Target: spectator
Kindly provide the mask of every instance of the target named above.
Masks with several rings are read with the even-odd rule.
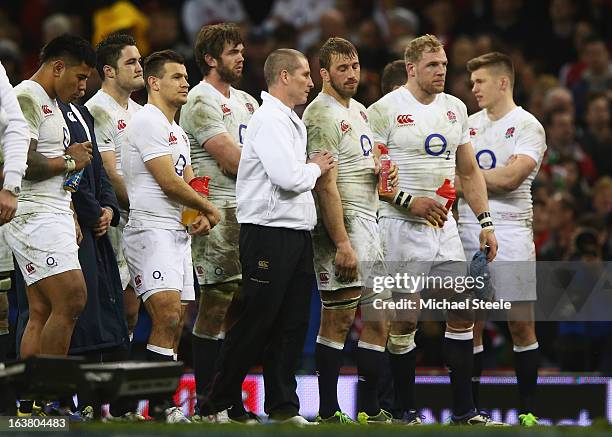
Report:
[[[571,238],[576,227],[576,219],[578,212],[573,197],[563,192],[559,192],[550,198],[547,204],[548,216],[548,221],[550,232],[549,239],[542,243],[540,251],[541,255],[540,260],[560,260],[568,258],[571,245]]]
[[[602,93],[597,93],[589,97],[584,118],[586,125],[581,141],[586,152],[592,157],[600,176],[607,175],[612,175],[612,130],[610,126],[611,121],[609,97]]]
[[[612,213],[612,178],[608,176],[605,176],[597,180],[593,187],[593,209],[597,217],[602,220],[607,216]]]
[[[576,104],[576,112],[580,117],[584,112],[588,95],[597,92],[609,93],[612,88],[612,65],[607,47],[605,41],[599,37],[591,37],[585,42],[583,58],[586,64],[586,68],[581,78],[575,85],[572,90]]]

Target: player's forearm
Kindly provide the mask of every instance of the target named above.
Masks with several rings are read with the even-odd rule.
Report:
[[[495,194],[502,194],[510,192],[518,188],[521,182],[512,171],[512,170],[507,167],[501,167],[488,170],[483,170],[483,174],[488,192]]]
[[[190,208],[206,213],[212,212],[214,210],[214,206],[206,199],[197,193],[181,178],[174,178],[173,181],[161,187],[165,195],[172,200]]]
[[[28,153],[27,164],[27,169],[24,177],[28,180],[35,181],[41,181],[65,173],[65,161],[63,157],[52,158],[48,158],[34,150],[30,149]]]
[[[340,196],[337,189],[322,189],[317,191],[317,195],[320,209],[324,225],[331,239],[336,247],[349,242],[349,238],[344,223],[344,215]]]
[[[478,216],[481,213],[489,210],[487,191],[486,183],[481,171],[477,168],[468,173],[459,175],[463,192],[463,196],[468,203],[473,212]]]
[[[109,172],[107,168],[107,173],[111,183],[116,195],[119,206],[125,210],[129,210],[129,199],[126,186],[122,176],[117,173],[116,170]]]

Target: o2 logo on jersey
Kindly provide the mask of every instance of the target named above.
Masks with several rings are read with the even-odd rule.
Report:
[[[117,127],[118,131],[121,131],[125,129],[127,125],[125,121],[123,119],[119,119],[117,123]]]
[[[243,135],[243,131],[245,130],[247,126],[243,124],[240,124],[239,127],[238,132],[239,142],[242,146],[243,142],[243,138],[244,139]]]
[[[369,156],[372,150],[372,143],[370,139],[367,135],[363,134],[360,138],[360,143],[363,153],[364,156]]]
[[[443,135],[436,133],[427,136],[424,146],[426,153],[429,155],[437,157],[442,155],[446,153],[445,160],[450,160],[450,150],[447,150],[447,140]]]
[[[398,125],[401,126],[413,126],[414,124],[414,120],[410,117],[412,117],[412,114],[399,114],[401,115],[397,115],[396,120]]]
[[[66,128],[68,127],[63,127],[63,145],[66,150],[69,147],[70,143],[70,137],[69,130]]]
[[[184,169],[186,165],[186,159],[181,153],[178,158],[175,164],[175,171],[178,176],[182,177],[184,172]]]
[[[486,170],[495,168],[497,160],[496,156],[492,150],[486,149],[481,149],[476,155],[476,159],[479,166],[482,170]]]

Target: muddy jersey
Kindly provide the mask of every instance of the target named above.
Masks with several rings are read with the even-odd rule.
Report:
[[[235,177],[224,175],[214,158],[202,145],[215,136],[224,133],[229,133],[239,146],[242,147],[246,127],[253,113],[259,106],[256,100],[248,94],[240,90],[230,87],[230,95],[228,99],[210,84],[203,80],[189,91],[187,103],[181,108],[180,124],[189,137],[194,172],[196,176],[210,176],[209,189],[209,199],[216,205],[220,207],[236,207],[236,181]]]
[[[375,220],[378,207],[377,178],[375,174],[375,164],[373,156],[373,137],[365,107],[351,98],[348,108],[339,103],[336,99],[326,93],[320,93],[307,107],[303,116],[303,120],[307,128],[308,140],[308,155],[327,149],[337,160],[338,164],[337,186],[340,194],[344,215],[355,215],[370,219]]]

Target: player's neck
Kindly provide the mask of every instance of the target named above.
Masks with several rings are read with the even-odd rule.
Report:
[[[405,87],[413,96],[418,102],[424,105],[427,105],[431,103],[435,100],[437,94],[432,94],[422,89],[415,80],[411,80],[406,83]]]
[[[104,92],[111,96],[119,105],[125,109],[127,109],[128,105],[129,98],[131,93],[117,86],[109,81],[107,80],[102,83],[101,88]]]
[[[148,99],[148,103],[149,103],[155,106],[162,112],[171,125],[173,122],[178,108],[174,106],[169,104],[165,101],[159,97],[153,94],[149,94]]]
[[[328,83],[324,83],[322,88],[322,92],[332,97],[342,105],[348,109],[350,101],[350,97],[347,98],[340,95],[332,86],[327,84]]]
[[[505,96],[500,99],[494,104],[487,108],[487,112],[488,118],[492,121],[496,121],[502,118],[511,111],[517,107],[511,96]]]
[[[292,98],[290,97],[289,93],[284,90],[281,86],[273,85],[269,87],[268,93],[272,96],[281,101],[281,102],[292,110],[293,110],[296,105]]]
[[[213,86],[213,87],[227,98],[231,97],[230,96],[230,86],[232,85],[222,80],[213,69],[210,74],[204,78],[205,81]]]
[[[45,71],[45,67],[43,64],[34,74],[30,79],[31,80],[39,84],[46,92],[50,99],[56,99],[57,95],[54,89],[52,75]]]

